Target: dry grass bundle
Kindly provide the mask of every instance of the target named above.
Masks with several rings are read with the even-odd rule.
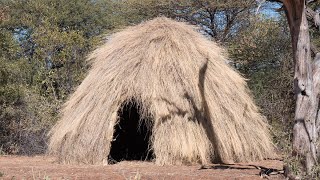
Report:
[[[273,146],[271,142],[267,125],[263,116],[259,114],[258,110],[248,92],[245,80],[236,72],[225,63],[226,59],[223,50],[215,44],[197,33],[192,26],[161,17],[139,25],[128,28],[121,32],[114,34],[110,41],[95,51],[91,56],[92,68],[85,79],[63,108],[61,119],[51,131],[50,136],[49,152],[58,156],[62,162],[101,163],[107,158],[110,151],[115,126],[119,121],[118,112],[124,103],[133,99],[139,103],[141,118],[147,117],[153,121],[151,144],[157,164],[208,163],[213,161],[234,162],[256,160],[272,156]]]

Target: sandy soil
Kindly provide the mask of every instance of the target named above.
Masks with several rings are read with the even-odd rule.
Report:
[[[133,179],[196,179],[245,179],[249,180],[262,178],[259,174],[261,171],[273,169],[282,170],[283,162],[276,160],[267,160],[259,162],[255,162],[244,164],[238,164],[228,165],[214,164],[203,166],[158,166],[151,162],[129,161],[125,161],[112,165],[103,166],[101,165],[70,165],[58,164],[53,157],[39,156],[32,157],[18,156],[0,156],[0,179],[44,179],[48,180],[57,179]],[[282,174],[265,176],[269,179],[285,179]]]

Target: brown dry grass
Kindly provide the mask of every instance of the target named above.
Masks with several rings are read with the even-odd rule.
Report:
[[[268,127],[264,117],[260,115],[248,91],[245,80],[236,72],[227,65],[224,50],[195,31],[192,26],[161,17],[124,30],[114,35],[109,42],[97,49],[91,56],[92,67],[88,75],[63,108],[60,121],[55,125],[50,134],[49,152],[59,157],[62,162],[101,163],[106,160],[110,150],[114,127],[118,121],[118,111],[124,103],[133,100],[139,103],[141,116],[153,121],[151,146],[155,155],[155,163],[160,164],[187,164],[200,163],[205,164],[213,161],[230,162],[239,162],[257,160],[273,156],[273,146],[270,139]]]

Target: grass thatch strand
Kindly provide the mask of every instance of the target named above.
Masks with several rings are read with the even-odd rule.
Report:
[[[109,154],[114,128],[118,120],[118,111],[125,102],[134,99],[139,105],[142,117],[149,117],[153,122],[151,143],[157,164],[208,163],[217,160],[224,162],[235,162],[257,160],[272,156],[273,148],[265,118],[259,114],[258,110],[248,92],[245,80],[236,72],[226,64],[226,58],[222,49],[214,43],[197,33],[192,26],[161,17],[124,30],[113,35],[110,41],[92,53],[91,57],[92,67],[88,75],[67,102],[62,111],[62,118],[50,132],[49,152],[59,157],[62,162],[101,163]]]

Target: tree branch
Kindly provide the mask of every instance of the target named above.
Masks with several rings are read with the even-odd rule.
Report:
[[[310,48],[314,56],[315,54],[315,57],[318,53],[319,52],[317,47],[312,43],[310,43]]]
[[[283,3],[284,0],[267,0],[270,2],[276,2]]]
[[[313,21],[315,26],[319,27],[320,23],[320,18],[319,13],[316,12],[311,9],[312,8],[307,7],[306,10],[307,19],[310,21]]]

